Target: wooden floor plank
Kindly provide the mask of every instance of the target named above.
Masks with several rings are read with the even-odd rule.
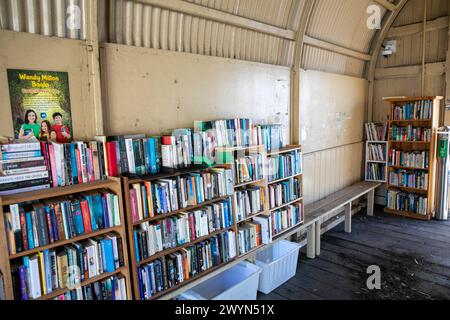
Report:
[[[300,257],[296,276],[273,293],[262,298],[278,299],[282,297],[286,299],[362,299],[450,299],[450,222],[433,221],[427,222],[413,220],[387,215],[377,210],[374,217],[367,217],[363,215],[357,215],[353,220],[353,233],[349,234],[344,233],[342,224],[325,234],[322,239],[322,246],[321,255],[314,260],[306,259],[303,248]],[[382,270],[382,290],[368,290],[366,285],[367,277],[367,269],[368,265],[379,265]]]

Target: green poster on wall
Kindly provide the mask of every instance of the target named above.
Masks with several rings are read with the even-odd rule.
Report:
[[[42,141],[50,141],[64,143],[72,141],[73,132],[72,127],[68,72],[18,70],[8,69],[7,72],[14,130],[14,138],[26,140],[37,138]]]

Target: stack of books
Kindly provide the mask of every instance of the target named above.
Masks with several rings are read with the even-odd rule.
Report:
[[[428,201],[427,197],[418,195],[410,194],[403,192],[399,191],[389,190],[387,194],[387,208],[393,210],[400,211],[404,211],[417,214],[426,215],[428,210]]]
[[[401,127],[393,126],[391,130],[391,140],[397,142],[431,142],[431,128],[425,128],[413,127],[411,124],[406,127]]]
[[[8,239],[9,251],[11,255],[36,248],[48,245],[58,241],[68,240],[78,236],[120,225],[121,221],[120,217],[118,196],[110,193],[99,193],[91,192],[77,196],[39,202],[9,205],[9,211],[5,212],[6,231]]]
[[[296,226],[303,221],[303,203],[295,203],[297,204],[290,205],[280,210],[272,212],[272,235],[275,236],[279,234],[284,231]]]
[[[108,176],[146,175],[159,173],[161,168],[160,141],[160,137],[151,137],[147,138],[144,134],[139,134],[135,135],[113,136],[97,136],[96,140],[102,144],[103,148],[103,157],[105,160],[105,170]]]
[[[147,264],[141,265],[138,269],[140,300],[147,300],[158,294],[176,286],[214,267],[227,262],[236,256],[236,234],[232,231],[228,231],[202,242],[178,251],[172,254],[157,259]]]
[[[269,204],[271,209],[273,209],[289,203],[298,199],[302,197],[301,182],[297,179],[292,178],[288,180],[275,184],[269,185]]]
[[[367,164],[366,173],[366,179],[372,181],[385,181],[386,179],[386,166],[385,164],[377,163],[369,163]]]
[[[122,241],[120,237],[112,233],[105,236],[74,243],[55,250],[45,250],[32,255],[23,257],[22,264],[18,265],[12,272],[15,298],[21,300],[37,299],[43,295],[49,294],[56,290],[74,287],[80,284],[87,279],[95,277],[105,273],[110,273],[124,265],[124,261],[121,246]]]
[[[237,233],[238,238],[237,242],[239,257],[247,253],[253,249],[259,246],[263,243],[262,239],[261,224],[254,222],[248,222],[243,224],[238,227],[238,235]]]
[[[385,153],[383,150],[386,148],[380,144],[370,144],[368,147],[368,160],[375,161],[386,161],[386,158]]]
[[[297,150],[290,153],[274,156],[268,158],[268,182],[272,182],[277,180],[299,175],[302,173],[302,155],[301,151]]]
[[[235,159],[234,164],[235,171],[234,172],[234,180],[237,185],[256,181],[264,179],[264,158],[265,158],[262,154],[258,153],[253,155],[243,157]]]
[[[408,102],[402,105],[398,105],[394,106],[393,113],[393,121],[404,120],[428,120],[432,118],[433,100],[421,100],[414,102]]]
[[[428,173],[422,171],[408,170],[395,170],[390,173],[390,185],[393,186],[403,187],[416,189],[427,190],[428,188],[428,182],[429,177]]]
[[[240,191],[236,191],[234,194],[234,198],[236,217],[237,221],[241,221],[253,215],[261,212],[264,210],[265,196],[264,189],[259,187],[257,188],[248,188],[244,190]]]
[[[41,146],[39,142],[21,142],[23,143],[2,144],[0,151],[0,195],[8,195],[23,192],[35,191],[42,189],[50,188],[49,172],[44,158],[41,151]]]
[[[107,175],[105,168],[104,154],[103,145],[95,140],[91,142],[75,142],[62,144],[49,142],[41,142],[41,147],[47,166],[50,176],[52,187],[59,187],[92,182],[106,179]]]
[[[90,300],[99,301],[112,301],[127,300],[126,285],[125,278],[121,275],[117,275],[108,278],[104,280],[95,282],[86,286],[80,287],[69,291],[64,294],[57,297],[53,300],[81,300],[92,301]]]
[[[224,201],[206,206],[196,211],[181,213],[172,217],[160,220],[155,223],[144,222],[134,230],[135,247],[137,262],[142,261],[147,259],[157,253],[165,250],[181,246],[207,236],[212,233],[220,231],[232,227],[233,223],[232,204],[230,198],[228,201]]]
[[[374,123],[366,123],[365,126],[366,133],[366,137],[368,141],[386,141],[387,133],[388,129],[387,131],[388,126],[387,123],[378,124]]]
[[[281,149],[286,146],[284,139],[283,126],[280,124],[273,124],[271,125],[257,125],[253,127],[252,132],[252,142],[256,145],[260,145],[264,146],[266,150],[270,152],[273,151],[277,151]]]
[[[137,183],[132,185],[129,192],[133,222],[139,221],[159,215],[169,213],[193,206],[222,197],[231,196],[234,191],[234,183],[231,169],[214,168],[208,171],[199,173],[193,173],[175,178],[161,179],[150,182]]]
[[[430,157],[428,151],[407,152],[399,150],[392,149],[390,153],[390,165],[395,166],[414,168],[421,169],[429,169],[429,161]]]
[[[161,140],[161,144],[162,166],[167,168],[180,169],[184,168],[189,167],[193,164],[194,160],[194,150],[193,146],[192,133],[191,129],[178,129],[173,132],[171,136],[163,136]]]
[[[203,121],[195,121],[194,128],[195,132],[212,132],[215,138],[215,147],[246,147],[255,145],[253,139],[253,123],[251,119],[229,119],[227,120]]]

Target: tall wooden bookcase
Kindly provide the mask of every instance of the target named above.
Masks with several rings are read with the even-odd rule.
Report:
[[[125,213],[125,217],[127,225],[128,244],[130,260],[130,271],[132,279],[132,288],[135,299],[139,299],[140,295],[138,271],[138,267],[157,259],[211,238],[221,233],[231,230],[235,232],[237,244],[238,229],[240,225],[245,223],[255,217],[260,216],[270,216],[271,212],[269,208],[268,193],[268,182],[266,173],[263,179],[239,184],[234,186],[235,191],[244,189],[250,187],[258,187],[262,188],[265,195],[264,210],[239,221],[236,218],[236,212],[234,198],[232,208],[233,224],[230,228],[212,233],[206,236],[178,247],[165,250],[137,263],[133,231],[140,223],[160,220],[173,216],[182,212],[186,212],[201,208],[207,205],[222,201],[230,197],[215,198],[213,200],[166,214],[156,216],[152,218],[141,220],[133,223],[131,204],[129,192],[133,184],[146,182],[147,181],[151,182],[160,179],[166,179],[184,175],[191,173],[205,171],[211,167],[205,166],[196,166],[181,170],[165,170],[158,174],[140,177],[126,177],[122,178],[122,183],[124,195]],[[205,271],[169,289],[152,296],[149,300],[164,299],[164,296],[173,294],[183,287],[206,276],[211,273],[229,264],[238,260],[244,260],[251,257],[256,251],[266,246],[263,244],[239,256],[238,248],[236,247],[236,256],[228,261]],[[264,155],[264,167],[266,167],[266,160],[268,156],[273,156],[284,153],[288,153],[295,150],[301,150],[301,146],[289,146],[277,152],[267,154],[263,146],[255,146],[251,147],[219,148],[217,149],[229,155],[233,158],[237,156],[261,153]],[[216,165],[215,167],[234,169],[233,163],[225,163]],[[286,232],[291,231],[302,223],[287,230],[285,230],[276,236],[277,238],[282,236]],[[301,179],[301,174],[291,178]],[[283,181],[291,177],[272,182],[273,183]],[[303,202],[303,197],[294,202]]]
[[[128,252],[126,242],[127,237],[126,233],[121,184],[120,178],[110,178],[104,180],[90,183],[30,192],[0,197],[0,270],[4,279],[6,300],[14,300],[12,277],[11,272],[14,261],[26,256],[45,250],[58,248],[75,242],[103,235],[111,232],[116,233],[121,236],[122,242],[124,265],[112,273],[105,273],[95,277],[87,279],[80,284],[81,287],[99,281],[106,279],[109,277],[120,274],[125,278],[127,294],[128,299],[132,299],[131,284],[128,262]],[[5,224],[4,207],[14,204],[49,199],[64,196],[74,195],[79,193],[105,189],[109,190],[119,197],[119,207],[120,211],[121,225],[86,234],[67,240],[55,242],[55,243],[18,253],[14,255],[9,255],[8,242]],[[38,300],[47,300],[52,299],[71,290],[68,288],[54,290],[52,293],[41,296]]]
[[[389,159],[387,181],[387,191],[393,190],[405,192],[406,194],[419,195],[427,198],[427,209],[425,215],[419,214],[412,212],[396,210],[386,207],[385,212],[396,215],[422,220],[430,220],[434,214],[435,200],[435,192],[436,160],[435,151],[436,153],[436,133],[439,126],[439,114],[442,97],[437,96],[430,96],[426,97],[409,97],[391,98],[385,99],[389,106],[389,112],[388,153]],[[391,185],[390,174],[395,170],[418,171],[428,172],[428,185],[426,189],[416,189]],[[400,167],[392,165],[391,157],[391,153],[393,149],[406,152],[425,151],[429,152],[429,166],[427,169]],[[401,106],[410,103],[425,101],[432,100],[431,111],[431,119],[409,120],[394,120],[394,110],[395,106]],[[431,140],[428,142],[394,141],[392,134],[392,130],[393,126],[405,128],[409,126],[416,128],[424,128],[431,129]]]

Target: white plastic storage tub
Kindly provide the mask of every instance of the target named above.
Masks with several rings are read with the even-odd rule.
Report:
[[[212,278],[185,292],[178,298],[186,300],[256,300],[260,272],[261,274],[261,269],[257,266],[248,262],[244,261]]]
[[[296,273],[298,257],[301,246],[299,244],[283,240],[275,243],[266,249],[256,254],[256,263],[262,270],[259,281],[258,291],[267,294],[269,293],[293,277]]]

